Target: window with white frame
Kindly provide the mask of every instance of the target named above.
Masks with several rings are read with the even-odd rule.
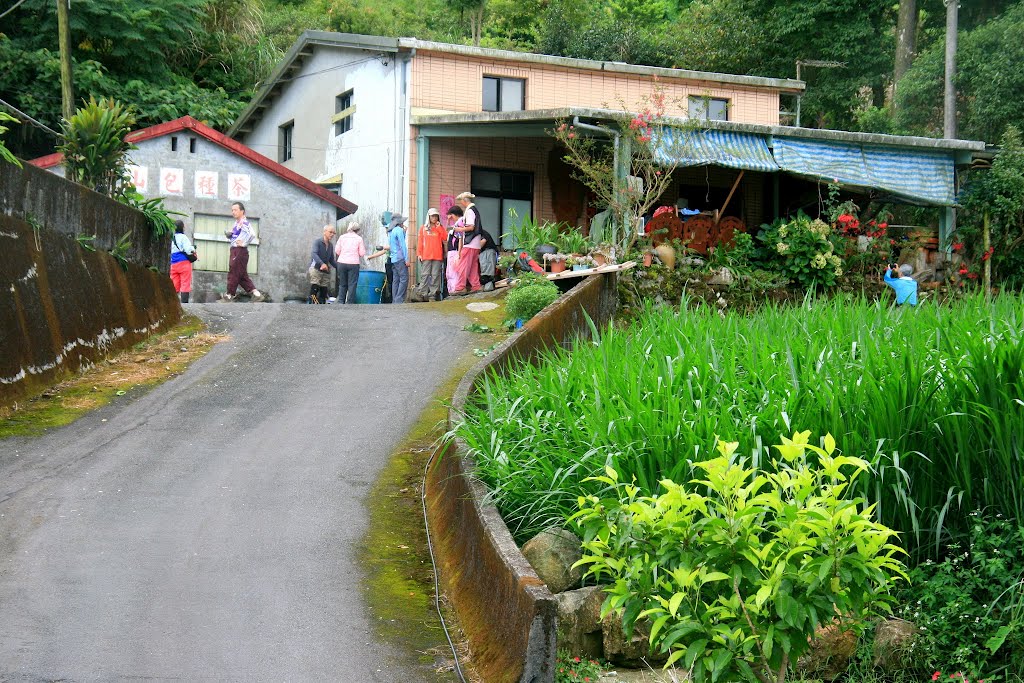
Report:
[[[688,97],[688,114],[690,118],[705,120],[709,120],[728,121],[729,100],[724,98],[715,98],[703,96],[694,96],[692,95]]]
[[[199,259],[194,265],[195,270],[214,272],[228,272],[230,242],[225,233],[233,228],[235,222],[234,217],[195,213],[193,217],[193,239]],[[248,273],[256,274],[258,269],[259,219],[247,217],[255,236],[249,247]]]
[[[482,105],[483,111],[522,111],[525,107],[525,79],[490,76],[483,76],[483,101]]]
[[[332,120],[334,127],[334,132],[335,136],[339,136],[352,129],[354,115],[355,111],[354,98],[354,91],[350,89],[344,93],[336,96],[335,114]]]

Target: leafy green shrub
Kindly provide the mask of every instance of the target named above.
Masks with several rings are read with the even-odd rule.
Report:
[[[10,151],[0,139],[0,159],[19,167],[21,167],[21,163]],[[4,112],[0,112],[0,137],[9,130],[3,123],[17,123],[17,120]]]
[[[791,281],[805,289],[813,287],[832,287],[843,273],[843,261],[836,251],[832,227],[820,219],[812,220],[801,212],[795,218],[779,219],[769,225],[763,225],[758,237],[769,260],[789,276]]]
[[[645,310],[632,326],[604,329],[599,343],[579,342],[573,348],[549,350],[535,365],[519,364],[500,377],[488,377],[457,428],[476,459],[479,473],[516,538],[524,541],[548,525],[561,523],[575,508],[578,495],[594,494],[598,487],[589,479],[610,465],[650,495],[662,479],[689,480],[694,453],[712,449],[717,434],[737,434],[750,448],[756,466],[771,465],[761,445],[775,443],[796,424],[840,436],[848,453],[870,460],[873,475],[858,480],[859,494],[879,505],[879,519],[904,534],[905,547],[918,557],[933,555],[939,542],[968,529],[968,512],[982,506],[1016,519],[1024,519],[1021,425],[1024,419],[1024,298],[1004,295],[988,301],[980,297],[964,298],[944,308],[924,302],[913,311],[894,310],[878,302],[810,299],[801,307],[767,306],[752,316],[720,316],[716,307],[701,306],[677,314],[665,308]]]
[[[855,479],[869,468],[867,461],[835,454],[835,442],[827,434],[824,449],[808,444],[809,432],[802,432],[776,446],[779,456],[770,473],[762,474],[735,453],[739,444],[718,442],[719,457],[694,464],[701,478],[682,484],[663,479],[661,495],[643,496],[635,484],[622,482],[610,466],[598,480],[609,487],[603,498],[595,495],[580,499],[580,510],[573,518],[583,530],[586,573],[601,582],[611,581],[601,613],[620,612],[628,636],[639,619],[649,620],[651,648],[669,655],[666,667],[678,661],[697,681],[785,681],[789,667],[807,648],[817,626],[832,623],[837,615],[851,615],[848,627],[859,628],[871,614],[890,612],[890,589],[905,572],[897,556],[903,550],[890,542],[897,534],[872,519],[874,510],[850,495]]]
[[[126,169],[128,151],[135,148],[125,138],[135,121],[131,108],[111,99],[98,101],[90,95],[90,100],[64,123],[63,137],[64,141],[57,149],[63,154],[67,178],[112,197],[119,195],[130,183],[130,177]]]
[[[920,637],[913,644],[909,660],[918,663],[925,672],[955,670],[989,675],[998,671],[1024,672],[1024,527],[1001,516],[975,510],[970,516],[971,526],[968,539],[945,548],[942,559],[936,562],[929,560],[915,567],[910,573],[911,585],[899,595],[902,609],[898,615],[921,627]]]
[[[534,278],[528,278],[523,280],[509,292],[506,298],[506,313],[512,319],[528,320],[558,298],[559,294],[558,287],[545,279],[538,280]]]

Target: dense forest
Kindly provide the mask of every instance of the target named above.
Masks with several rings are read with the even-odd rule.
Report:
[[[405,36],[575,57],[774,77],[794,77],[796,60],[828,60],[843,64],[836,68],[804,68],[802,75],[808,86],[802,105],[802,125],[880,132],[937,135],[941,132],[945,7],[942,0],[445,0],[74,0],[70,7],[76,97],[112,96],[134,106],[141,126],[189,114],[221,129],[227,128],[292,41],[306,28],[370,34]],[[1024,90],[1024,1],[963,0],[960,12],[958,94],[960,137],[997,141],[1008,125],[1024,123],[1018,97]],[[60,129],[59,59],[55,0],[0,0],[0,98],[52,129]],[[8,134],[10,146],[25,157],[52,150],[53,136],[29,123]]]

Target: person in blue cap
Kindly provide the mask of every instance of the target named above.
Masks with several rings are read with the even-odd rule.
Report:
[[[895,263],[890,263],[887,268],[884,275],[884,282],[895,291],[897,305],[905,305],[916,306],[918,302],[918,282],[912,277],[913,269],[909,264],[899,265]]]

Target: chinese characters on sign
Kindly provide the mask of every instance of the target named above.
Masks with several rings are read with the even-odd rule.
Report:
[[[251,198],[251,180],[249,174],[238,174],[228,173],[228,183],[227,198],[231,201],[249,201]]]
[[[218,173],[214,171],[197,171],[195,175],[195,198],[203,198],[216,199],[218,195]]]
[[[182,169],[168,168],[160,168],[159,191],[160,195],[174,195],[183,196],[184,173]]]
[[[148,193],[148,168],[143,166],[130,165],[126,166],[131,176],[131,182],[139,193],[144,194]]]

